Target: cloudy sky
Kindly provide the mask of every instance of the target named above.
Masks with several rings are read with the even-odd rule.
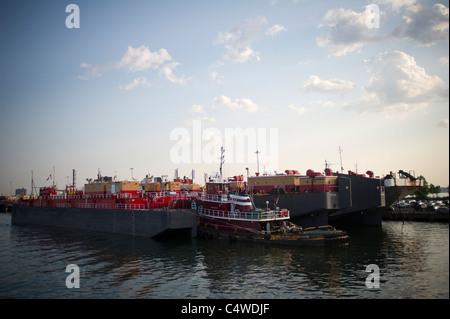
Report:
[[[342,168],[363,173],[371,169],[378,177],[399,169],[425,176],[428,182],[443,186],[449,184],[449,1],[388,0],[360,1],[267,0],[187,1],[91,1],[79,0],[27,1],[19,0],[0,2],[0,100],[1,112],[0,193],[9,194],[11,188],[30,187],[32,170],[36,186],[50,185],[48,178],[55,166],[57,184],[61,189],[71,180],[72,169],[76,169],[78,187],[100,170],[102,174],[120,179],[141,179],[147,174],[172,178],[177,167],[180,176],[189,175],[194,168],[196,182],[203,183],[204,173],[218,172],[218,148],[226,145],[224,173],[229,176],[256,172],[258,149],[260,170],[281,172],[287,169],[324,171],[325,161],[336,171]],[[66,6],[72,3],[78,6],[78,11]]]

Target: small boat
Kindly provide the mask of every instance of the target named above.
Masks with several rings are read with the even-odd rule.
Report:
[[[289,210],[277,208],[272,211],[266,201],[266,209],[255,208],[251,197],[240,189],[235,187],[234,179],[224,180],[222,176],[223,148],[220,169],[220,174],[210,178],[206,183],[206,190],[201,196],[202,204],[197,210],[199,216],[197,228],[199,236],[209,237],[226,238],[234,240],[247,240],[261,242],[306,246],[321,246],[333,244],[346,244],[349,240],[348,234],[341,230],[337,230],[331,226],[327,225],[317,227],[303,228],[290,222]]]

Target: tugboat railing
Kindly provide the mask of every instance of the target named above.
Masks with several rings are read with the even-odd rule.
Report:
[[[203,193],[200,195],[200,199],[204,201],[225,202],[230,202],[243,203],[250,202],[250,198],[246,195],[226,194],[209,194]]]
[[[227,202],[229,199],[227,194],[210,194],[202,193],[201,196],[201,200],[210,201],[223,202]]]
[[[244,212],[228,211],[209,209],[200,207],[198,211],[199,214],[205,216],[214,218],[218,218],[238,220],[258,221],[281,220],[285,220],[290,218],[289,210],[268,210],[270,211],[262,210]]]

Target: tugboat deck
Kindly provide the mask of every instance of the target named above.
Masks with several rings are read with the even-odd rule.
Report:
[[[199,215],[208,217],[217,218],[238,220],[249,221],[265,221],[286,220],[290,219],[289,211],[285,210],[276,210],[272,211],[258,210],[254,210],[246,212],[227,211],[211,209],[200,207],[198,211]]]

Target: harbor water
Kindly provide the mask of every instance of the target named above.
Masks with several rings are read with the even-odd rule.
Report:
[[[346,228],[351,237],[350,245],[340,247],[296,247],[218,240],[167,238],[159,240],[93,232],[50,228],[34,228],[11,225],[11,213],[0,213],[0,299],[61,299],[133,298],[168,299],[232,299],[236,298],[267,299],[353,298],[358,299],[449,299],[449,223],[385,221],[381,228]],[[73,273],[65,268],[69,265],[76,265],[79,270],[79,288],[68,288],[66,282]],[[379,270],[378,287],[369,286],[378,280],[372,277],[376,272],[365,271],[370,264]]]

